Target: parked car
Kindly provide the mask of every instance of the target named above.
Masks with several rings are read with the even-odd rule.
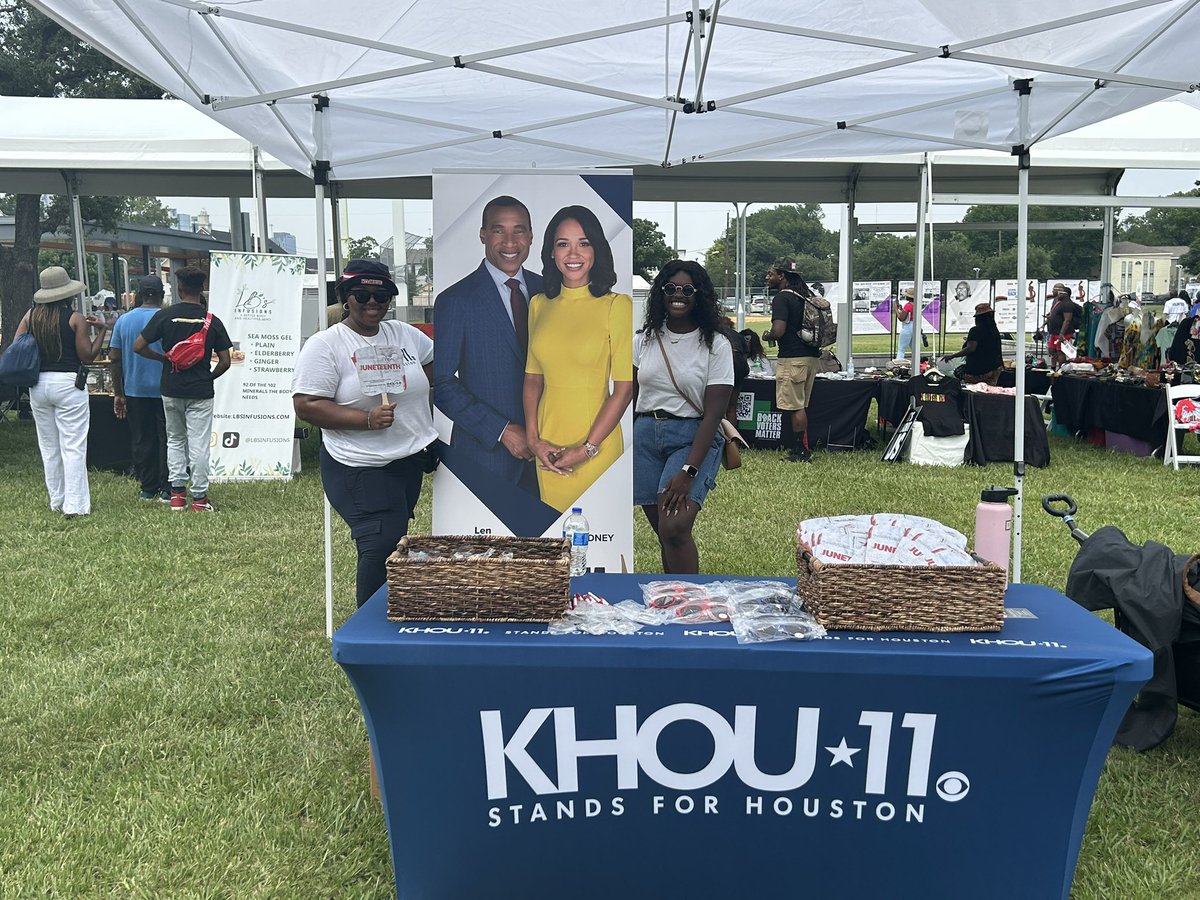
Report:
[[[749,298],[748,305],[748,311],[754,314],[765,314],[767,311],[767,298],[763,295],[753,295]]]

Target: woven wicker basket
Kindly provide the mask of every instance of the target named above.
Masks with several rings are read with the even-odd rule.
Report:
[[[1003,569],[987,561],[978,566],[917,567],[862,564],[827,565],[816,559],[802,543],[797,547],[798,591],[806,609],[827,629],[865,631],[963,632],[993,632],[1001,630],[1003,622],[1003,600],[1007,579]]]
[[[569,546],[563,539],[481,535],[461,536],[404,537],[387,561],[388,619],[394,621],[419,620],[444,621],[515,621],[548,622],[561,616],[568,604],[570,563]],[[449,555],[458,552],[480,552],[491,549],[498,555],[481,559],[409,559],[410,550]],[[503,552],[512,552],[512,560],[498,557]]]

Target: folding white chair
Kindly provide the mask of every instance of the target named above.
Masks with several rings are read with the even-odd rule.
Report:
[[[1167,433],[1163,456],[1164,465],[1172,465],[1177,472],[1181,463],[1200,464],[1200,454],[1185,455],[1179,451],[1187,434],[1200,418],[1200,385],[1194,384],[1167,386],[1168,398]],[[1184,400],[1191,401],[1193,412],[1189,415],[1184,415],[1177,407]],[[1196,439],[1200,439],[1199,432]]]

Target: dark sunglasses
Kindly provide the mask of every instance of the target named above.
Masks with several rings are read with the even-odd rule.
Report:
[[[385,305],[390,303],[393,295],[389,292],[385,291],[373,292],[366,289],[359,288],[348,292],[348,296],[361,304],[365,304],[374,299],[378,303]]]
[[[678,285],[668,281],[662,287],[664,294],[669,297],[679,293],[686,298],[692,297],[696,292],[695,288],[692,284],[682,285]]]

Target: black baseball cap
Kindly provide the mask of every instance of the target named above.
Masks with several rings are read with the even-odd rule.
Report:
[[[137,292],[153,293],[162,296],[165,292],[164,285],[160,278],[154,275],[146,275],[139,279],[137,283]]]
[[[399,293],[398,289],[387,266],[375,260],[354,259],[347,262],[341,278],[338,282],[338,286],[341,290],[346,291],[358,286],[374,287],[385,286],[389,288],[393,297]]]

